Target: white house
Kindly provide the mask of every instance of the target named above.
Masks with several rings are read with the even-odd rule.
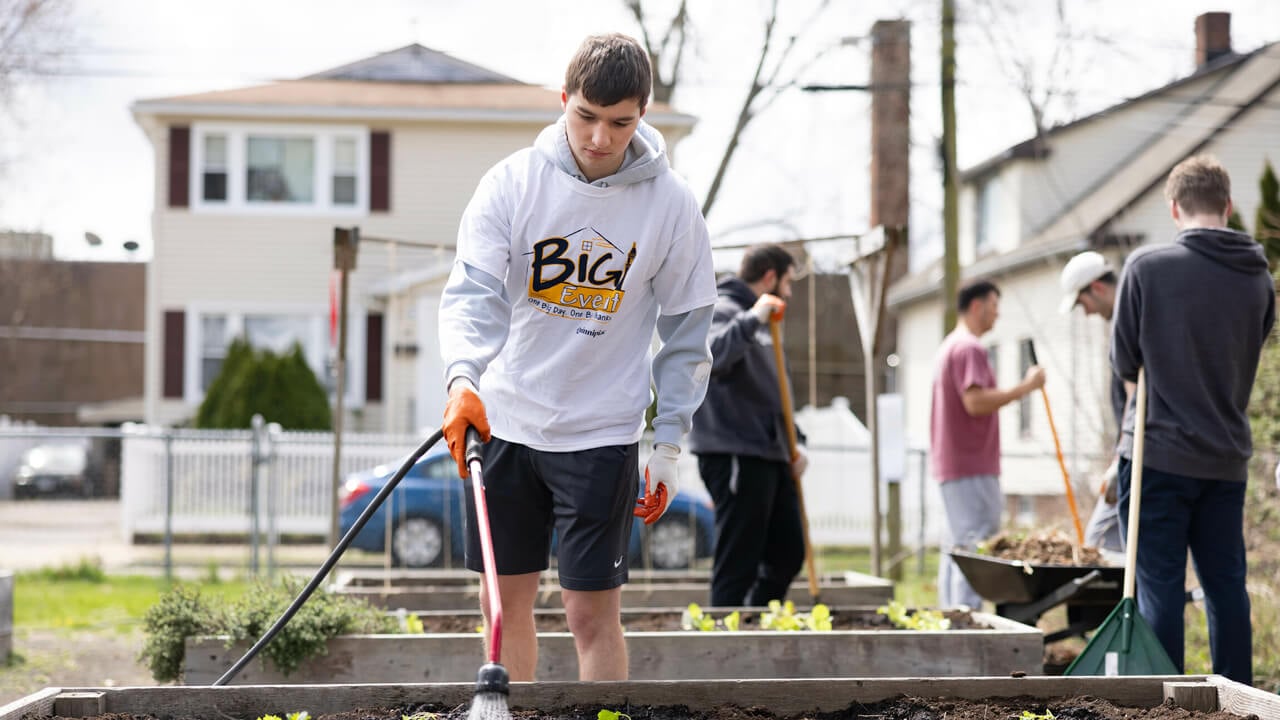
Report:
[[[313,368],[332,385],[330,323],[335,226],[359,226],[362,239],[351,287],[346,404],[350,429],[403,432],[438,423],[444,401],[434,325],[439,292],[450,266],[459,218],[479,178],[494,162],[531,143],[537,132],[560,116],[559,90],[529,85],[417,44],[302,78],[251,87],[135,102],[132,113],[155,149],[154,255],[147,276],[146,421],[166,425],[192,416],[219,367],[231,338],[244,335],[255,345],[281,349],[300,341]],[[657,105],[645,116],[674,145],[692,129],[694,118]]]
[[[1107,401],[1109,328],[1101,319],[1075,311],[1068,317],[1059,314],[1059,274],[1068,257],[1087,248],[1103,252],[1119,271],[1125,256],[1137,245],[1172,241],[1175,232],[1162,191],[1167,174],[1178,161],[1203,151],[1218,156],[1232,175],[1235,206],[1250,227],[1259,201],[1258,181],[1267,159],[1280,163],[1280,43],[1242,54],[1231,51],[1229,14],[1209,13],[1196,18],[1197,55],[1194,71],[1184,78],[1015,146],[962,174],[959,246],[962,281],[983,276],[994,280],[1002,291],[1001,314],[994,330],[985,336],[1001,386],[1014,385],[1031,361],[1026,342],[1031,341],[1048,376],[1046,387],[1062,448],[1078,488],[1109,462],[1116,432]],[[896,282],[887,298],[898,319],[899,388],[905,396],[907,429],[911,444],[927,445],[931,386],[936,350],[943,337],[943,304],[955,299],[940,297],[942,269],[939,263]],[[1021,497],[1022,511],[1029,511],[1034,497],[1061,494],[1064,487],[1043,402],[1037,393],[1000,411],[1005,493]]]

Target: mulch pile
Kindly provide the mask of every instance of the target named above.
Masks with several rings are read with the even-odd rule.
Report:
[[[991,557],[1013,560],[1034,564],[1083,565],[1107,565],[1098,549],[1091,547],[1082,547],[1075,544],[1072,539],[1060,530],[1044,532],[1029,533],[1021,532],[1004,532],[990,538],[982,546]]]

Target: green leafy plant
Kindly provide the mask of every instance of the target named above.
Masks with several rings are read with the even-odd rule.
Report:
[[[606,709],[601,709],[597,715],[597,720],[632,720],[628,714]]]
[[[761,614],[760,628],[766,630],[791,631],[807,630],[816,631],[830,631],[832,627],[830,609],[825,604],[818,604],[814,606],[810,613],[796,613],[794,604],[790,600],[784,603],[778,600],[773,600],[768,603],[769,611]]]
[[[228,429],[249,429],[253,414],[261,414],[267,422],[277,422],[287,429],[308,430],[330,430],[332,425],[328,394],[307,362],[300,346],[296,343],[285,353],[277,354],[267,350],[255,350],[244,339],[236,339],[229,346],[219,373],[212,382],[195,416],[195,426],[199,428]]]
[[[309,712],[305,711],[299,711],[287,714],[283,720],[310,720]],[[279,715],[270,714],[257,717],[257,720],[282,720]]]
[[[721,630],[732,631],[739,631],[740,621],[740,611],[734,611],[719,620],[704,612],[698,604],[690,603],[688,607],[683,611],[681,619],[682,630],[711,631]]]
[[[404,632],[408,634],[423,634],[425,631],[424,623],[418,615],[410,613],[405,617],[402,627]]]
[[[919,610],[909,613],[904,605],[895,600],[877,609],[877,613],[888,617],[896,628],[926,631],[933,631],[946,630],[950,628],[950,620],[944,616],[942,612],[935,610]],[[1053,720],[1049,718],[1040,720]]]
[[[162,682],[176,680],[180,678],[187,637],[228,636],[228,648],[236,643],[256,641],[286,609],[301,588],[300,581],[290,580],[273,586],[261,584],[231,604],[216,607],[197,590],[184,585],[178,585],[161,597],[144,618],[145,642],[139,659],[147,664],[155,680]],[[362,633],[396,633],[400,628],[396,619],[362,600],[320,590],[315,593],[260,654],[264,662],[269,661],[285,675],[295,671],[301,663],[326,652],[328,640],[341,634]]]
[[[1055,717],[1050,710],[1047,709],[1043,714],[1037,714],[1027,710],[1023,711],[1020,716],[1020,720],[1055,720]]]

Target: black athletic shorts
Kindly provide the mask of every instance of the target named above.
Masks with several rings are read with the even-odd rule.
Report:
[[[557,537],[558,570],[561,587],[572,590],[597,591],[618,587],[628,581],[628,554],[636,499],[639,491],[638,444],[605,447],[571,452],[542,452],[494,437],[483,448],[482,475],[498,575],[512,575],[538,572],[548,568],[553,528]],[[475,501],[470,480],[466,480],[466,568],[480,572],[484,569],[475,517]]]

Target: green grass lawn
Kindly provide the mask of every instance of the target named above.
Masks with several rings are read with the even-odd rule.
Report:
[[[937,548],[929,548],[923,554],[923,570],[919,556],[913,555],[900,564],[901,579],[895,581],[895,599],[908,607],[931,607],[935,605],[937,596],[936,580],[939,554]],[[851,570],[871,575],[871,548],[861,547],[825,546],[814,548],[816,570],[821,574]],[[882,569],[886,577],[890,577],[887,559]]]
[[[82,562],[78,565],[19,573],[14,578],[14,626],[18,629],[113,630],[124,631],[139,625],[145,613],[172,584],[163,578],[140,575],[107,575],[94,563]],[[250,587],[250,583],[238,580],[220,580],[211,576],[195,582],[204,594],[232,599],[238,597]]]

